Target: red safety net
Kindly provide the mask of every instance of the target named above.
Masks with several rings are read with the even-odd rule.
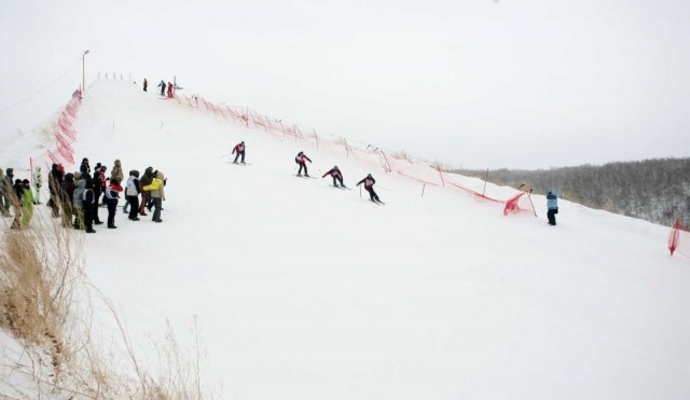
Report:
[[[688,231],[688,227],[683,225],[681,220],[677,219],[672,227],[668,240],[668,248],[672,256],[675,253],[681,254],[685,256],[690,257],[690,232]]]
[[[522,192],[507,200],[504,207],[503,214],[507,216],[510,212],[514,214],[521,212],[526,212],[532,214],[536,217],[537,215],[533,203],[531,199],[531,194],[526,192]]]

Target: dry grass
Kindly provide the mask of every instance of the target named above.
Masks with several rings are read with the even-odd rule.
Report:
[[[202,383],[201,364],[206,355],[201,349],[199,328],[195,318],[193,322],[194,343],[189,350],[180,345],[169,322],[164,339],[153,345],[158,360],[142,360],[136,353],[134,344],[127,332],[124,320],[110,301],[89,283],[84,273],[84,259],[82,255],[83,232],[61,228],[59,219],[53,220],[38,213],[34,217],[31,228],[17,231],[7,229],[7,223],[0,233],[0,329],[15,338],[16,346],[9,344],[0,345],[0,399],[135,399],[152,400],[203,399],[212,396],[205,393]],[[94,328],[94,299],[102,301],[116,328],[112,334],[100,337]],[[142,364],[157,366],[146,368]]]

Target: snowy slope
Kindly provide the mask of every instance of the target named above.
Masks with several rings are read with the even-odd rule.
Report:
[[[114,159],[121,159],[124,171],[152,166],[168,176],[162,224],[150,222],[150,215],[135,223],[118,214],[115,231],[99,227],[97,234],[86,237],[87,272],[91,281],[118,305],[136,342],[144,343],[163,330],[166,318],[180,331],[185,331],[193,314],[198,316],[208,354],[207,378],[223,382],[223,398],[378,399],[685,399],[690,391],[690,259],[668,256],[664,246],[670,229],[561,201],[557,228],[546,225],[544,196],[533,196],[539,217],[524,215],[504,217],[498,205],[477,201],[461,191],[428,186],[422,198],[420,182],[383,172],[375,155],[346,156],[341,147],[282,138],[141,92],[137,86],[114,82],[98,82],[86,93],[77,122],[76,159],[86,158],[112,167]],[[371,171],[385,206],[372,205],[363,193],[333,189],[320,175],[337,163],[350,187]],[[293,157],[302,149],[315,161],[309,166],[313,179],[296,179]],[[247,142],[247,167],[230,165],[226,155],[239,140]],[[506,196],[513,190],[487,185],[487,192]],[[434,173],[422,165],[419,174]],[[476,180],[455,177],[470,185]]]

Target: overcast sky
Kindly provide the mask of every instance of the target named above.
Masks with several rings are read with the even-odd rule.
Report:
[[[690,157],[690,2],[679,0],[644,1],[640,0],[471,0],[386,0],[350,1],[318,0],[190,1],[0,0],[0,135],[29,130],[65,102],[81,81],[81,57],[86,48],[86,86],[106,71],[155,82],[177,76],[178,83],[188,91],[235,105],[245,105],[271,116],[393,150],[404,150],[415,156],[469,168],[538,168],[662,157]]]

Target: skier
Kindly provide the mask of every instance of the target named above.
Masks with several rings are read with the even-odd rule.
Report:
[[[109,185],[105,188],[104,193],[104,198],[107,205],[108,211],[108,229],[118,229],[115,225],[115,220],[116,208],[118,203],[119,195],[123,190],[119,180],[115,179],[111,179]]]
[[[165,94],[166,85],[164,81],[162,79],[161,82],[157,86],[161,88],[160,91],[160,96],[164,96]]]
[[[312,160],[301,151],[300,151],[295,158],[295,162],[299,165],[299,168],[297,176],[301,176],[302,169],[304,169],[305,175],[305,177],[309,177],[306,164],[306,161],[312,162]]]
[[[375,192],[373,188],[374,183],[375,185],[375,180],[370,173],[365,178],[358,182],[357,185],[358,186],[363,183],[365,188],[369,193],[370,195],[370,199],[372,202],[381,203],[381,201],[378,196]]]
[[[147,92],[148,82],[146,78],[144,78],[143,83],[143,91],[146,92]]]
[[[169,98],[173,98],[173,84],[170,82],[168,82],[167,87],[167,97]]]
[[[555,214],[558,214],[558,205],[556,192],[553,189],[548,192],[546,197],[547,201],[547,206],[548,210],[547,213],[548,223],[553,226],[557,225],[556,224],[556,219]]]
[[[235,158],[233,162],[235,164],[237,164],[237,160],[241,155],[241,164],[245,164],[245,143],[246,142],[242,141],[234,147],[231,154],[236,154]]]
[[[333,181],[333,185],[334,187],[338,187],[337,181],[338,182],[339,181],[341,187],[345,188],[345,186],[343,182],[343,176],[341,172],[338,167],[339,166],[335,166],[330,170],[328,171],[321,177],[324,178],[328,175],[332,176]]]

